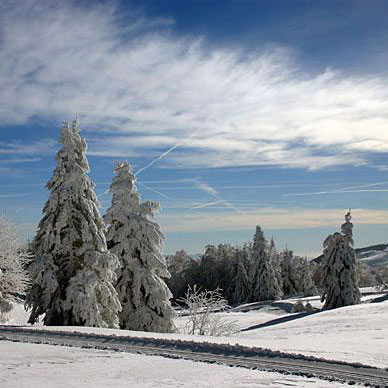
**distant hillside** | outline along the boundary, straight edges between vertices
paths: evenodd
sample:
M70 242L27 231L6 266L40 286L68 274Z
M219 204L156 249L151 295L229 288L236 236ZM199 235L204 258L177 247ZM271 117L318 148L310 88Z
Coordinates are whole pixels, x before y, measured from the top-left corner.
M383 266L388 265L388 244L378 244L370 246L366 247L360 248L355 249L357 258L363 262L373 267ZM313 260L314 262L319 263L324 258L322 254Z

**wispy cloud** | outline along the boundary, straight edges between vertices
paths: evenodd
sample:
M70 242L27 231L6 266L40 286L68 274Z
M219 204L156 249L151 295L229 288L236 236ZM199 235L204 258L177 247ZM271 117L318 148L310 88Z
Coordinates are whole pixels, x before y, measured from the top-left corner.
M294 64L292 48L277 47L248 54L235 48L218 48L207 44L204 38L175 36L172 20L149 18L137 13L123 15L112 2L86 7L75 1L54 2L27 0L20 2L5 0L0 3L0 55L2 59L0 110L0 125L24 124L35 118L49 118L59 121L78 111L86 135L94 133L89 149L96 155L122 157L147 154L158 156L162 150L174 144L182 144L179 151L160 161L164 167L206 167L274 165L315 169L339 165L368 163L368 152L388 152L388 92L386 75L350 75L328 68L311 74ZM10 154L11 149L0 145L0 150ZM29 151L19 146L12 150Z
M232 230L246 230L251 229L258 224L264 228L277 229L299 229L325 227L333 227L333 232L338 231L343 220L343 216L348 209L324 209L282 208L264 207L253 209L245 214L227 211L221 211L213 212L209 210L205 213L186 212L184 215L164 214L159 215L158 218L164 229L168 232L195 232ZM356 225L386 225L388 217L388 211L361 209L352 209L353 220Z
M195 179L194 182L196 187L201 190L210 195L217 198L218 196L218 191L205 182L198 179Z
M17 141L0 142L0 155L21 155L19 154L28 155L38 155L51 153L55 151L57 147L57 141L49 138L29 143ZM14 162L15 163L22 163L32 161L36 161L36 159L26 158L8 158L1 161L5 162L6 161L10 163Z
M0 194L0 198L8 198L19 197L29 195L27 194L20 193L17 193L13 194Z

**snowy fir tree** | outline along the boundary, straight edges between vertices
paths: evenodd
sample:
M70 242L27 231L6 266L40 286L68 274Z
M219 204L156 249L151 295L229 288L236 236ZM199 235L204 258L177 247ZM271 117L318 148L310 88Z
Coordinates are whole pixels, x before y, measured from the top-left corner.
M187 273L190 268L192 260L184 249L178 251L173 255L167 257L168 269L171 276L166 282L169 288L172 293L175 300L181 298L185 295L188 286L187 277Z
M140 197L135 186L135 178L128 163L124 161L115 167L115 175L110 188L112 195L112 204L104 217L106 222L109 226L107 234L107 241L109 250L118 256L121 263L121 267L118 272L118 279L116 287L122 306L122 310L120 314L120 327L124 329L159 332L171 332L175 329L173 323L174 311L170 302L171 294L164 280L170 276L162 250L163 235L158 224L152 220L154 214L159 208L158 203L148 201L140 204Z
M230 269L231 274L230 275L231 281L226 293L227 296L230 303L234 304L241 303L246 301L249 295L250 286L249 279L247 271L248 263L248 251L245 246L243 249L238 249L236 252L236 257Z
M281 298L282 293L276 277L276 275L268 253L268 245L260 226L256 226L256 231L254 237L252 253L252 293L250 297L251 302L270 300L277 300Z
M86 156L86 142L80 137L78 120L63 125L60 141L62 146L56 156L57 166L47 187L51 192L43 211L44 215L39 224L37 234L31 245L35 255L35 260L29 267L32 280L32 287L26 297L26 308L32 308L29 323L35 323L40 315L45 314L44 321L45 325L71 325L105 327L118 327L118 313L121 307L114 285L116 278L115 272L119 264L118 258L108 251L104 234L104 222L98 211L98 203L94 190L94 185L87 175L89 168Z
M217 288L221 288L219 284L220 278L218 271L218 251L216 245L207 245L205 248L205 253L201 256L197 280L197 285L203 289L208 291L213 290Z
M296 283L298 288L297 291L305 297L310 296L316 295L318 292L313 281L312 277L312 273L309 262L306 258L296 256L294 259L295 273L297 281Z
M293 256L293 252L289 249L285 249L281 255L281 263L280 261L282 278L283 292L284 295L294 295L298 293L298 288L296 276L295 272Z
M281 265L280 256L276 248L275 243L273 237L272 237L270 242L269 249L269 253L270 259L272 263L279 286L282 291L283 288L283 281L282 276Z
M24 268L26 261L26 256L21 253L21 244L18 231L11 221L3 216L0 216L0 302L11 301L17 296L24 293L28 282L27 274Z
M326 310L360 303L360 293L358 285L358 277L356 267L356 259L353 245L351 216L350 211L345 216L345 222L341 227L341 233L335 233L327 237L324 243L323 280L323 292L321 300L324 304L323 309Z

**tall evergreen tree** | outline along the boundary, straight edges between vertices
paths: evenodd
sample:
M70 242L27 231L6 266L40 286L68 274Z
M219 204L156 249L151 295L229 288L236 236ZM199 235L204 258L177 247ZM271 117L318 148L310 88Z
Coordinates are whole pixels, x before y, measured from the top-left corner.
M297 283L296 281L297 287L297 292L305 297L310 296L316 295L318 291L315 286L312 277L312 273L309 261L305 258L297 256L294 258L295 266L294 264Z
M250 287L248 274L247 270L248 264L248 251L245 246L241 249L237 249L235 255L235 259L230 267L230 275L231 281L229 286L226 291L226 293L228 300L231 304L235 304L245 302L249 295Z
M285 249L281 255L281 263L280 261L282 278L283 294L286 295L294 295L298 293L299 288L297 282L297 277L295 271L294 259L293 255L293 251L289 250L290 249Z
M184 249L177 251L174 255L167 257L168 266L168 270L171 276L166 282L173 295L175 301L180 298L184 297L188 287L188 282L187 277L189 269L191 265L191 259Z
M115 271L119 264L118 259L108 251L104 234L104 224L98 210L98 203L94 190L94 185L87 175L89 168L86 156L86 141L80 137L78 121L74 120L71 124L65 123L63 127L60 140L62 147L56 155L57 165L53 175L47 185L51 192L43 211L44 215L39 224L37 235L32 243L32 248L36 256L30 267L32 286L26 298L26 308L32 308L29 323L35 323L40 315L45 314L44 323L48 325L71 325L105 327L118 327L118 313L120 309L120 303L113 285L116 279Z
M174 327L173 323L174 311L169 300L172 296L163 278L169 278L166 261L162 253L163 236L158 224L152 220L154 214L159 208L159 203L148 201L140 204L140 197L135 186L135 178L131 171L130 165L126 161L117 165L115 169L116 175L113 180L110 189L112 193L112 204L105 216L105 220L109 226L107 234L107 241L109 250L117 255L121 263L121 268L118 273L118 281L116 287L122 306L122 311L120 315L120 326L124 329L160 332L172 332Z
M356 266L356 259L353 244L351 216L350 211L345 216L345 222L341 227L341 233L335 233L327 237L324 243L323 280L323 292L321 300L324 304L323 309L326 310L360 303L360 293L358 285L358 278Z
M276 275L268 253L268 245L260 226L256 226L256 231L254 237L252 255L253 273L252 282L252 293L250 297L251 302L270 300L277 300L281 298L282 293L276 277Z
M276 248L275 243L273 237L272 237L270 242L269 249L269 254L272 265L274 269L276 278L278 283L281 290L283 289L283 283L281 265L280 256Z

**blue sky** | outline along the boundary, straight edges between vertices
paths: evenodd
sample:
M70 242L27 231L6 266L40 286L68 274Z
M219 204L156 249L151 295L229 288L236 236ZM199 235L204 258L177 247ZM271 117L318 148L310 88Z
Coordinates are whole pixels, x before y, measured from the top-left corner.
M163 210L157 217L166 235L165 253L184 248L191 253L201 252L207 243L240 243L251 239L256 223L262 226L268 238L274 237L279 249L287 246L299 254L313 256L320 253L323 241L328 234L338 230L346 210L352 207L356 247L387 241L388 228L388 105L387 73L388 48L388 1L307 1L297 0L227 1L180 0L120 1L4 1L0 5L0 209L20 226L27 237L33 237L48 192L44 187L54 168L61 123L77 115L89 146L88 159L103 213L110 203L109 186L115 161L127 158L136 172L165 155L137 175L142 199L160 200Z

